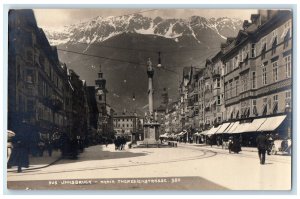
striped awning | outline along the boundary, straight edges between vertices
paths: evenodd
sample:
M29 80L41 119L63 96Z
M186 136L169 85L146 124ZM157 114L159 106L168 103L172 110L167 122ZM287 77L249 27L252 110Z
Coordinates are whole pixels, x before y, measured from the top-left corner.
M283 116L278 116L267 118L266 117L266 121L263 123L262 124L257 130L258 131L273 131L278 128L281 123L283 122L286 117L286 115L281 115Z

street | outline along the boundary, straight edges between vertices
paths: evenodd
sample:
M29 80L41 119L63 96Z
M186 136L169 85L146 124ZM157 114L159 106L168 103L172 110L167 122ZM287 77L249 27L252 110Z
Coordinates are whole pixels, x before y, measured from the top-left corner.
M228 150L214 147L180 143L177 148L136 148L128 149L128 147L123 151L115 151L113 143L107 147L100 145L89 147L81 154L77 160L60 160L55 164L45 168L25 171L23 173L9 172L7 177L8 183L8 188L15 189L92 189L100 190L107 189L142 189L155 190L159 189L166 190L291 190L291 156L274 155L270 156L266 156L266 165L260 165L257 153L244 150L238 154L229 154ZM65 180L82 180L85 185L75 185ZM140 179L140 180L151 179L156 179L156 181L146 183L134 181ZM129 181L122 181L122 179L129 179ZM89 180L93 181L85 183L84 182Z

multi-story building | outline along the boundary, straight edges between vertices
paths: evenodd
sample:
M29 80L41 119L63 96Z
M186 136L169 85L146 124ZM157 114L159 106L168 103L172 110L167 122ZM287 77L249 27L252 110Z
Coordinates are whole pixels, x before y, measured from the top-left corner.
M105 140L106 139L110 139L108 140L114 139L114 127L113 123L114 111L111 106L109 106L106 100L107 89L106 88L106 80L103 76L103 72L101 70L101 65L98 73L98 77L95 81L96 86L95 89L96 100L98 111L97 132L99 137L103 138L101 142Z
M188 95L189 93L188 86L191 79L192 73L192 68L190 67L185 67L183 70L183 77L179 87L180 101L180 117L182 130L190 126L189 122L189 118L188 101Z
M121 136L125 137L128 141L133 141L142 140L142 137L140 136L141 132L142 126L140 119L137 115L136 113L131 113L124 111L124 112L120 114L116 114L116 112L113 117L113 122L114 130L116 133L115 137L116 136Z
M56 48L50 45L42 29L38 28L36 22L33 12L30 10L11 10L9 14L9 49L8 72L8 95L9 99L8 108L8 128L13 129L22 124L29 124L32 128L32 134L54 132L56 128L63 129L66 125L66 115L64 111L64 81L67 80L67 73L64 65L59 62Z
M223 53L221 49L211 60L212 66L213 91L213 99L215 103L214 116L214 125L222 123L224 120L225 109L224 96L224 65L221 59L223 57Z
M67 133L71 139L88 131L83 119L88 108L85 104L85 95L83 82L75 75L74 71L70 71L67 66L59 61L56 47L50 45L42 29L38 28L34 15L32 10L10 10L9 15L9 43L8 66L8 128L13 130L17 133L22 132L23 127L30 127L29 135L31 142L37 142L41 135L49 138L54 132ZM79 128L74 128L75 123L81 126ZM81 120L77 119L80 113Z
M235 38L227 38L226 43L221 44L221 50L212 58L207 60L204 69L196 71L191 68L188 70L184 67L183 74L183 80L180 87L181 105L181 113L184 117L184 122L183 126L188 130L187 126L192 124L192 116L195 122L200 124L200 130L211 129L210 134L225 130L229 133L238 133L254 131L273 131L278 128L277 132L283 134L283 132L291 133L291 121L290 116L291 106L292 62L292 18L291 11L285 10L259 10L258 14L251 15L251 22L244 21L243 28ZM286 125L279 125L287 121ZM218 125L225 123L225 125Z
M170 134L173 133L177 133L181 131L182 129L180 117L180 102L179 100L171 103L170 102L166 110L165 116L165 120L164 124L165 128L165 132Z
M259 13L251 16L251 23L247 21L244 22L244 29L239 32L238 36L225 47L222 59L225 65L224 86L225 84L225 98L226 116L227 120L238 120L242 118L257 117L266 117L275 116L279 114L285 114L291 107L292 63L292 18L291 11L285 10L260 10Z

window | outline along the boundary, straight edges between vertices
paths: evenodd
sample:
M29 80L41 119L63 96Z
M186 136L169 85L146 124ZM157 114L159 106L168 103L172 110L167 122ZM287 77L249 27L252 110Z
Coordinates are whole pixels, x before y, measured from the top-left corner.
M286 76L287 78L291 77L291 55L284 57L285 66L285 70Z
M266 85L267 83L267 74L266 65L263 65L262 68L262 81L263 85Z
M279 81L278 80L278 62L277 61L272 63L273 67L273 82Z
M267 38L265 37L261 39L261 60L265 59L265 55L267 48Z
M271 54L274 55L276 53L277 43L277 37L276 37L273 42L272 45L272 50Z
M256 73L254 70L252 73L252 89L256 89Z
M284 26L284 31L281 37L282 38L284 38L284 47L283 47L284 49L288 47L289 46L289 42L291 35L291 21L288 21Z
M34 71L32 70L27 70L26 73L26 82L29 83L34 83Z
M221 105L221 96L219 94L217 97L217 105Z
M265 43L263 49L262 47L261 56L261 60L265 59L266 49L266 45Z
M236 97L239 93L238 90L239 84L239 80L237 78L236 83L236 89L235 87L236 91Z
M99 101L102 101L102 95L99 95Z
M234 63L232 64L234 64L233 69L237 68L238 67L239 59L237 55L234 59Z
M243 82L244 91L247 91L248 89L248 75L245 75L244 78L244 84Z
M256 56L255 43L252 43L251 46L251 58L254 58Z
M264 117L267 113L268 109L267 102L267 98L263 98L263 103L262 114Z
M286 100L285 98L286 106L287 107L289 107L290 109L291 105L291 91L287 91L285 92L285 96Z
M278 95L274 95L273 98L273 102L274 100L273 105L273 114L276 114L278 110Z
M238 57L238 62L236 63L240 64L238 63L243 61L243 51L240 51Z
M290 30L289 28L285 36L284 37L284 48L283 46L284 49L288 47L289 46L290 34Z
M220 79L215 80L217 81L217 88L220 88Z
M232 93L233 85L232 81L230 82L229 93L229 97L232 97Z

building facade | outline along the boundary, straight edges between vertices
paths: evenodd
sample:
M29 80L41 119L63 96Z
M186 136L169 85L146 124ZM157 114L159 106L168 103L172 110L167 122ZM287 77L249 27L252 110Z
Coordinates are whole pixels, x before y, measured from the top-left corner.
M50 45L42 29L38 27L32 10L10 10L9 15L9 21L8 66L8 128L18 133L23 131L24 127L30 127L29 136L31 141L35 143L39 140L41 136L50 138L55 132L65 133L71 138L86 132L86 126L83 122L81 129L74 128L79 113L81 117L86 113L88 108L85 104L85 95L83 82L71 71L67 67L67 66L59 61L56 47ZM80 104L80 111L77 109ZM80 96L74 93L80 93Z
M221 43L220 50L212 59L207 59L204 67L200 70L196 70L191 67L190 70L183 68L183 78L180 89L180 107L182 118L182 126L186 129L191 126L201 131L213 129L212 134L217 132L218 128L224 123L231 123L238 122L229 132L240 133L246 130L242 123L249 124L256 119L263 117L261 127L257 126L257 130L274 132L275 129L262 127L275 120L278 124L274 128L278 127L277 132L289 137L291 132L292 82L292 15L291 11L285 10L259 10L258 14L251 15L251 22L244 21L243 28L235 38L227 38L226 43ZM280 127L282 123L285 123L284 127Z
M225 53L223 59L225 66L225 102L227 119L237 119L251 117L266 116L275 115L279 113L285 113L291 106L292 64L292 16L290 11L267 11L263 10L257 15L251 15L252 23L244 22L244 30L241 30L239 34L225 49Z
M143 131L142 123L141 123L140 119L137 115L136 113L122 112L124 113L118 114L114 114L113 118L113 122L114 130L116 133L115 137L116 136L124 137L129 141L138 141L143 140L142 136L141 135Z

